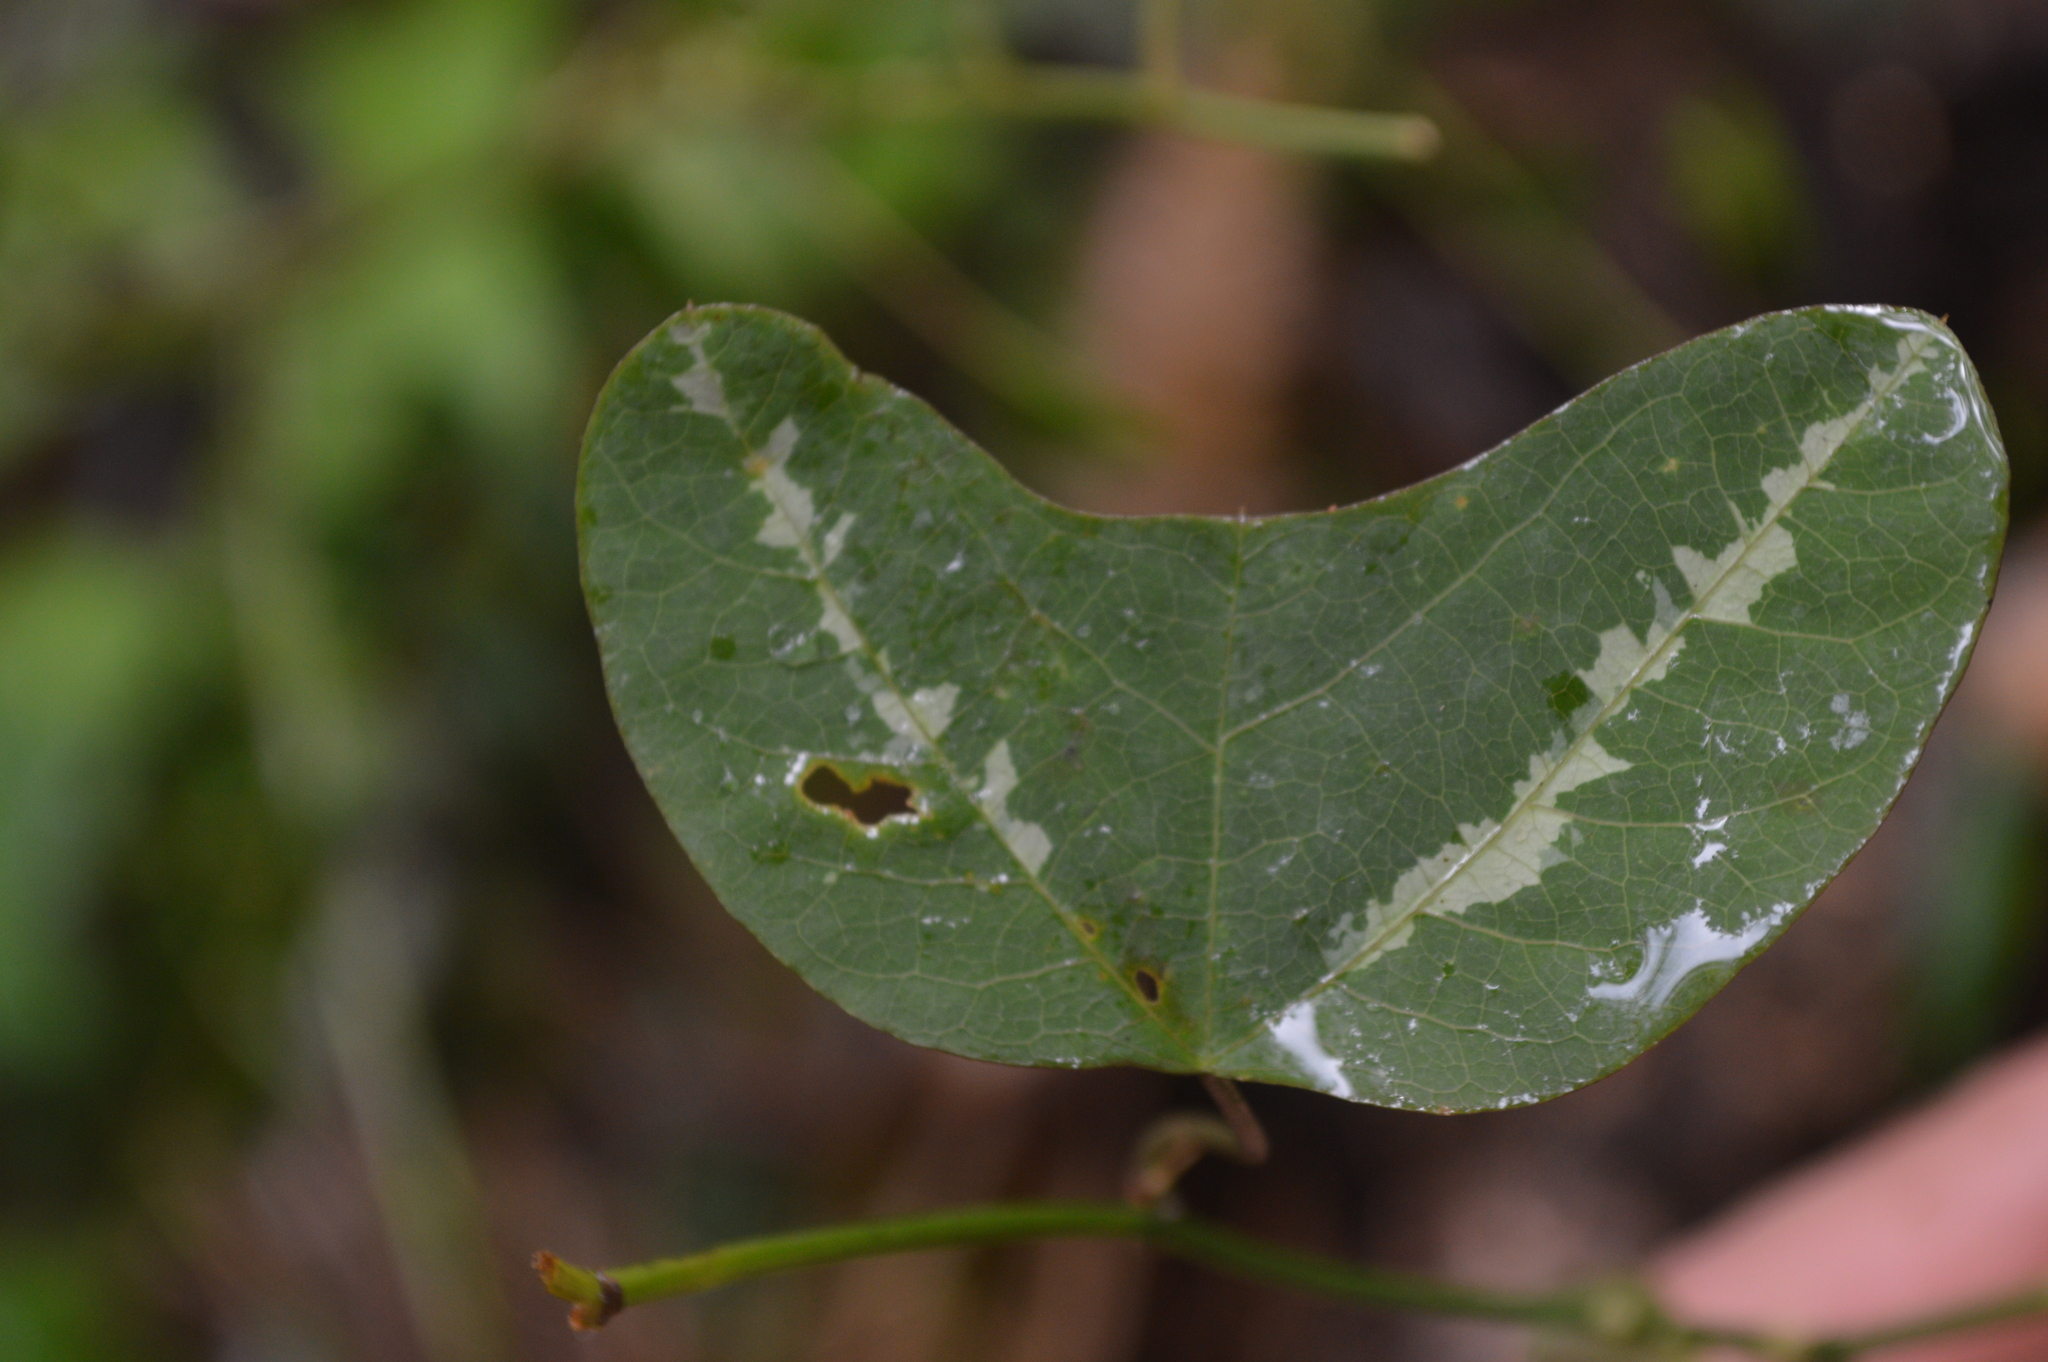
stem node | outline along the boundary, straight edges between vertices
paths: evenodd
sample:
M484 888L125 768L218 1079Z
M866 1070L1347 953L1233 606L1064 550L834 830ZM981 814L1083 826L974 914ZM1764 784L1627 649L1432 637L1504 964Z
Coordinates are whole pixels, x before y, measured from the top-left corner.
M1657 1301L1641 1283L1632 1278L1622 1277L1598 1282L1586 1289L1583 1301L1583 1328L1592 1336L1610 1344L1625 1345L1645 1343L1672 1331L1671 1327Z
M569 1321L571 1328L580 1331L594 1331L600 1329L625 1307L624 1293L618 1283L608 1274L583 1268L566 1262L551 1252L543 1251L534 1254L532 1264L549 1293L571 1303Z

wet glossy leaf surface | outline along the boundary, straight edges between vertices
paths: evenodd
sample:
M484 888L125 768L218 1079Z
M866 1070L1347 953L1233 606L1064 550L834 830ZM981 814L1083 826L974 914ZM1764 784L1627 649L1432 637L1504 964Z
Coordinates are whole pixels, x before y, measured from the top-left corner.
M1606 1074L1671 1029L1786 926L1882 819L1965 662L1987 601L2003 529L2005 464L1973 371L1950 334L1921 313L1836 308L1775 315L1703 338L1617 376L1478 460L1394 496L1333 512L1253 520L1092 518L1038 500L917 400L851 368L802 322L759 310L703 307L667 323L622 364L592 420L580 490L587 589L620 727L663 812L724 903L811 983L862 1018L917 1043L1020 1064L1131 1063L1312 1087L1356 1100L1455 1111L1539 1100Z

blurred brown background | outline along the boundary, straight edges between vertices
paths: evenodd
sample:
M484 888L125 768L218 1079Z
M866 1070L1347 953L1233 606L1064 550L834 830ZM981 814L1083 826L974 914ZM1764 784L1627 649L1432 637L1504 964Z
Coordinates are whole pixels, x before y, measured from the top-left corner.
M1508 1285L1540 1286L1624 1263L2048 1016L2042 923L2048 683L2048 4L2040 0L1212 0L1187 6L1190 77L1213 88L1435 117L1445 150L1419 167L1311 161L1167 134L893 109L897 73L991 55L1128 66L1135 16L1110 0L7 0L0 4L0 1356L20 1361L489 1362L506 1359L1100 1362L1516 1358L1512 1333L1376 1317L1237 1284L1108 1244L871 1261L632 1312L597 1339L572 1338L522 1266L533 1248L613 1262L803 1223L1007 1195L1111 1195L1132 1133L1198 1088L1145 1073L1014 1071L911 1050L818 1000L717 908L659 822L612 733L577 592L570 507L577 429L610 363L685 299L765 301L819 320L856 361L919 391L1052 496L1099 510L1266 511L1358 499L1465 460L1618 367L1747 314L1817 301L1904 303L1947 315L1982 369L2014 460L2015 537L1977 662L1893 820L1780 944L1666 1044L1606 1083L1536 1109L1456 1119L1383 1112L1293 1090L1254 1090L1278 1152L1267 1168L1202 1167L1186 1185L1193 1206L1296 1245Z

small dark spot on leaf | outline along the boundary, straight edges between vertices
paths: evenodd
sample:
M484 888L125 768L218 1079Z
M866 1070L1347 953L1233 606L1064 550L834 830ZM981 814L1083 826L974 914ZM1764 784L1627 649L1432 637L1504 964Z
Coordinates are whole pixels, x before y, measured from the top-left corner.
M737 652L735 641L729 636L716 636L711 639L709 646L710 657L716 660L725 661L733 659Z
M856 789L841 773L829 765L821 764L813 769L800 785L800 793L816 807L833 809L865 827L875 827L891 816L918 814L909 786L881 775L871 775Z
M1812 814L1818 812L1818 803L1813 785L1803 779L1782 783L1776 787L1776 795L1790 810L1803 814Z
M1550 705L1559 716L1567 719L1593 696L1584 680L1574 673L1566 671L1544 679L1542 683L1550 698Z
M1155 1004L1159 1002L1162 992L1161 979L1151 969L1140 968L1134 972L1133 979L1140 995L1147 1004Z
M1078 931L1085 940L1092 942L1100 936L1101 930L1100 924L1088 918L1077 918L1075 924Z

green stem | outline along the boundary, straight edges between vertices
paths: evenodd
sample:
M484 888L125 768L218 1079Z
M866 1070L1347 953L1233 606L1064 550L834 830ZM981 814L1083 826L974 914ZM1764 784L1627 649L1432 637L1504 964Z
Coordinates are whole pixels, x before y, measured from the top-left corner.
M574 1304L571 1321L584 1329L598 1327L620 1308L781 1271L888 1253L1053 1238L1131 1238L1182 1259L1263 1282L1369 1306L1555 1329L1617 1345L1633 1345L1680 1357L1709 1346L1736 1347L1778 1362L1836 1362L1888 1344L2002 1322L2048 1309L2048 1289L1871 1335L1842 1339L1803 1340L1684 1325L1672 1320L1641 1284L1621 1278L1551 1293L1501 1292L1364 1267L1271 1245L1212 1223L1111 1203L1040 1202L1001 1204L783 1234L742 1241L688 1256L595 1273L542 1253L535 1260L548 1291Z
M820 66L788 66L767 62L746 50L676 45L662 64L665 73L654 106L658 117L729 119L735 111L891 120L997 116L1048 121L1097 122L1162 128L1289 153L1377 161L1422 161L1434 156L1443 140L1435 120L1423 114L1361 111L1234 96L1161 79L1152 71L1013 61L990 34L978 40L963 37L958 60L941 67L922 62L877 64L857 73ZM617 91L636 89L646 54L595 43L573 63L571 75L555 82L540 136L560 136L559 130L646 121L647 109L635 104L625 115Z
M871 113L900 118L939 117L971 112L1055 121L1107 122L1166 128L1290 153L1370 160L1420 161L1433 156L1441 140L1435 123L1423 115L1368 112L1246 98L1159 81L1148 74L1080 66L997 63L971 65L957 78L895 70L865 82L858 101Z
M2016 1321L2030 1316L2048 1313L2048 1285L1996 1300L1842 1340L1838 1345L1843 1357L1943 1335Z

